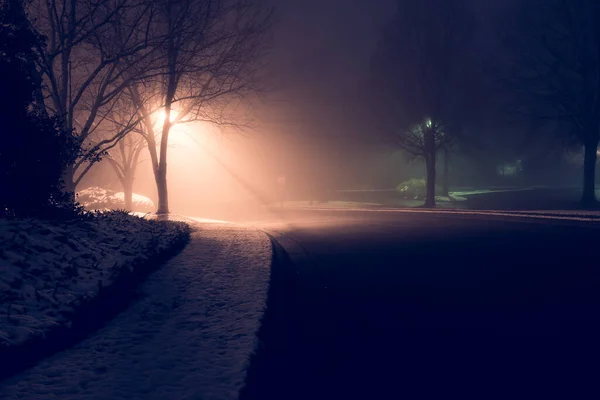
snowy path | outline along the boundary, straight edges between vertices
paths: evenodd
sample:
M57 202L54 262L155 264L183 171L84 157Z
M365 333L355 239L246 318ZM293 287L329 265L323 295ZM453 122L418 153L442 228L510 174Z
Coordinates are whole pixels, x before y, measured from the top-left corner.
M38 365L13 378L0 383L0 399L95 399L234 399L243 384L249 356L254 348L255 340L266 299L272 250L270 241L265 234L252 229L225 223L196 223L189 245L176 257L148 278L140 289L143 297L94 335L73 348L44 360Z

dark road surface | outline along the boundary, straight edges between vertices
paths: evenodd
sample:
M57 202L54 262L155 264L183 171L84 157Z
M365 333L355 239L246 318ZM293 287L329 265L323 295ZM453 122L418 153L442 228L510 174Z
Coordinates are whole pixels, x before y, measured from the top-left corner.
M590 223L428 213L386 212L308 211L289 214L288 219L255 224L273 235L286 251L278 250L278 261L274 266L267 313L261 333L262 347L253 360L242 399L312 399L529 398L600 398L600 263L600 223Z

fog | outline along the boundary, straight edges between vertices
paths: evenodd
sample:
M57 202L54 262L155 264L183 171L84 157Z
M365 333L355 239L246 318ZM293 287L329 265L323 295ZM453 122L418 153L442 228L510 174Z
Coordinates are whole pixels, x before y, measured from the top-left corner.
M394 18L397 2L389 0L379 2L301 1L277 1L267 68L273 87L254 104L256 114L252 126L240 129L199 122L175 125L170 137L167 177L170 209L172 213L205 217L230 217L240 214L257 212L265 206L286 202L367 201L388 204L377 191L395 192L400 183L428 177L424 158L392 144L382 136L382 115L403 114L398 110L410 107L411 99L402 99L403 104L377 103L382 91L393 91L393 82L377 71L376 56L386 45L386 32ZM437 184L448 183L451 192L498 187L533 186L580 186L583 163L583 146L562 139L554 134L564 126L553 122L537 123L522 117L507 116L496 98L511 97L489 83L489 77L464 71L461 78L468 77L453 93L468 92L460 110L453 110L461 127L461 136L448 151L439 150L436 156ZM473 35L484 32L491 18L504 13L511 1L489 3L471 2L470 10L476 21ZM132 190L157 202L158 197L152 166L144 150ZM120 185L107 162L101 161L85 178L79 187L100 186L120 191ZM468 51L468 68L479 71L485 67L483 57L490 51L490 41L474 42ZM399 65L394 74L405 80L411 80L407 65ZM383 61L385 67L393 66L393 59ZM405 121L390 121L399 126ZM447 103L460 102L452 97Z

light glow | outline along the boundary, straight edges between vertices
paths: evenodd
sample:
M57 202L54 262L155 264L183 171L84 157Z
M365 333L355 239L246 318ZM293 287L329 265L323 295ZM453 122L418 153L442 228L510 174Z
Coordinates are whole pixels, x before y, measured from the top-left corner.
M162 127L166 118L166 112L163 108L163 110L157 111L156 114L157 114L156 121L156 126L160 128ZM178 114L175 110L171 109L169 121L172 123L177 119Z
M170 115L169 119L172 124L169 130L169 147L181 147L185 148L195 145L189 136L190 132L186 125L188 124L181 124L177 123L173 124L178 118L178 112L172 109ZM160 144L160 135L162 131L164 122L166 118L166 112L164 109L156 112L155 131L159 137L156 144Z

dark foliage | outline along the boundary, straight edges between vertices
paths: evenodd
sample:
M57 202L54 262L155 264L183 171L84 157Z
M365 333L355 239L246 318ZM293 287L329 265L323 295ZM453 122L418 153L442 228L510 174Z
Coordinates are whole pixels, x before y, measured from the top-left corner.
M597 22L600 17L600 3L595 0L528 0L518 2L513 10L497 22L497 33L502 45L495 60L497 65L495 70L499 83L512 92L506 108L513 113L525 117L549 134L558 133L557 137L569 135L576 138L580 146L584 146L582 204L593 208L597 206L595 191L597 152L600 140L600 29ZM510 100L518 97L518 101ZM549 126L555 127L552 131Z
M44 216L73 215L74 206L71 197L61 192L62 184L62 176L65 166L74 161L78 154L76 139L72 134L61 129L58 119L48 117L42 105L35 100L40 97L42 81L36 69L36 56L35 49L43 44L43 37L32 27L25 14L23 0L5 0L0 5L0 114L2 125L0 132L0 216Z

